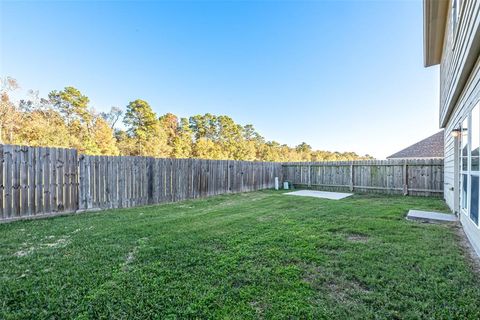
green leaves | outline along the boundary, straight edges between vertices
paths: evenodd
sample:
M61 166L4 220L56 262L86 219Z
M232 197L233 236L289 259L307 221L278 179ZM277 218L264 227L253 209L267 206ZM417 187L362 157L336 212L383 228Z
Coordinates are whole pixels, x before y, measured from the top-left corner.
M89 125L93 118L93 116L88 108L89 101L88 97L84 95L77 89L73 87L66 87L61 91L55 91L50 92L48 96L50 101L53 106L65 119L68 124L72 124L73 121L78 121L85 125Z
M34 146L66 147L78 149L80 153L92 155L114 155L190 158L245 160L252 161L303 161L348 160L372 158L368 156L363 157L351 152L344 153L313 150L311 146L304 142L294 148L274 141L267 141L257 132L252 124L240 125L227 115L216 115L209 113L179 119L174 113L167 113L158 117L151 105L145 100L139 99L129 102L122 120L122 109L113 106L109 112L97 113L90 104L89 98L76 88L69 85L62 90L52 90L46 99L38 97L38 93L32 92L32 97L16 105L9 100L9 93L19 86L12 78L1 79L0 106L0 142L11 144L24 144ZM115 129L116 124L122 121L127 130Z
M138 99L129 103L124 119L124 123L128 129L127 131L131 140L130 144L132 148L131 155L160 157L168 157L170 154L170 147L168 144L166 130L162 127L160 122L155 113L147 102L140 99Z

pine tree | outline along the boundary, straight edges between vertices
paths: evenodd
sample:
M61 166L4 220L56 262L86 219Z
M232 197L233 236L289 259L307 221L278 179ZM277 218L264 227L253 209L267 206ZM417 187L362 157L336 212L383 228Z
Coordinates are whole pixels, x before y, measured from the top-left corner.
M180 120L180 124L178 128L177 133L173 140L172 153L172 157L177 158L188 158L192 157L192 143L193 133L191 129L187 118L183 118Z
M165 157L169 157L171 149L168 145L167 140L167 135L161 126L159 121L156 115L148 103L143 100L137 99L137 100L130 102L126 109L126 113L124 119L124 123L127 127L129 136L133 139L135 147L134 155L144 156Z
M94 123L94 112L89 107L89 101L88 97L84 95L77 89L73 87L66 87L61 91L57 91L55 90L49 93L49 101L55 111L57 111L63 118L68 128L69 134L70 147L78 149L80 152L88 154L97 154L98 150L94 139L92 130Z

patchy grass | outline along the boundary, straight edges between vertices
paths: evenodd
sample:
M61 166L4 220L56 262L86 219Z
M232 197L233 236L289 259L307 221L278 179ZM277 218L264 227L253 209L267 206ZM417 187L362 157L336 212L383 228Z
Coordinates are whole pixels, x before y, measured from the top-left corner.
M391 318L480 318L480 282L460 245L455 226L411 222L404 219L407 209L445 210L443 201L436 199L393 196L357 195L338 201L304 197L288 197L274 191L264 191L132 209L116 210L40 220L24 221L0 225L0 319L69 318L334 318L342 319Z

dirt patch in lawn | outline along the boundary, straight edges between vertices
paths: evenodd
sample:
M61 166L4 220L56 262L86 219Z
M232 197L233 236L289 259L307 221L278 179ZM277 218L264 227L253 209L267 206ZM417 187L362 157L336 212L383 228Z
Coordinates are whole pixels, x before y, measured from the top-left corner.
M257 221L264 222L264 221L268 221L272 220L274 216L272 215L263 215L258 217L257 216Z
M347 236L347 240L350 242L357 242L364 243L368 242L369 238L368 236L359 234L351 234Z
M316 264L310 263L303 263L299 266L303 269L303 275L302 280L316 290L325 291L336 301L340 301L344 303L355 301L355 295L369 293L371 290L363 283L354 279L346 279L341 276L333 274L327 270Z
M136 258L138 252L145 244L148 239L148 237L143 237L145 238L141 238L136 241L136 244L132 249L127 255L122 265L122 271L126 272L127 271L128 271L130 266L134 261Z
M264 319L265 317L265 310L268 306L265 303L257 301L252 301L251 303L250 301L250 305L255 311L256 315L258 318L259 319Z
M28 242L22 243L20 250L16 251L12 256L19 257L24 257L32 254L36 251L46 249L50 249L63 248L70 244L70 240L68 234L55 240L56 236L50 235L52 236L47 236L42 239L48 242L42 242L35 244Z
M352 296L356 293L369 293L370 291L366 286L356 281L350 281L344 280L346 281L340 281L330 282L326 285L328 289L333 298L342 302L346 302L354 299Z
M303 279L303 281L313 286L314 287L318 286L321 281L322 278L325 278L323 274L323 271L321 267L317 265L313 264L302 264L300 267L304 270Z
M138 247L134 247L128 254L122 266L122 271L128 271L129 267L129 266L133 261L134 260L138 250Z

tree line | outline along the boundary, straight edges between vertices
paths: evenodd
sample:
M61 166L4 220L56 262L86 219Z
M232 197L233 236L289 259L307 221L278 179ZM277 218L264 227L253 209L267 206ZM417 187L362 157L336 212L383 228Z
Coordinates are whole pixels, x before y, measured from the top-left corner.
M31 91L28 98L14 103L10 97L13 91L19 88L15 79L8 77L1 79L0 114L0 143L9 144L74 148L85 154L94 155L118 155L187 158L221 159L271 161L326 161L371 159L370 155L360 156L353 152L335 152L316 150L304 142L293 148L275 141L266 141L251 124L241 125L226 115L214 115L209 113L182 118L170 113L158 116L146 100L137 99L127 104L124 110L113 106L109 112L96 112L90 105L89 98L74 87L66 87L61 90L53 90L45 98L39 97L38 92Z

